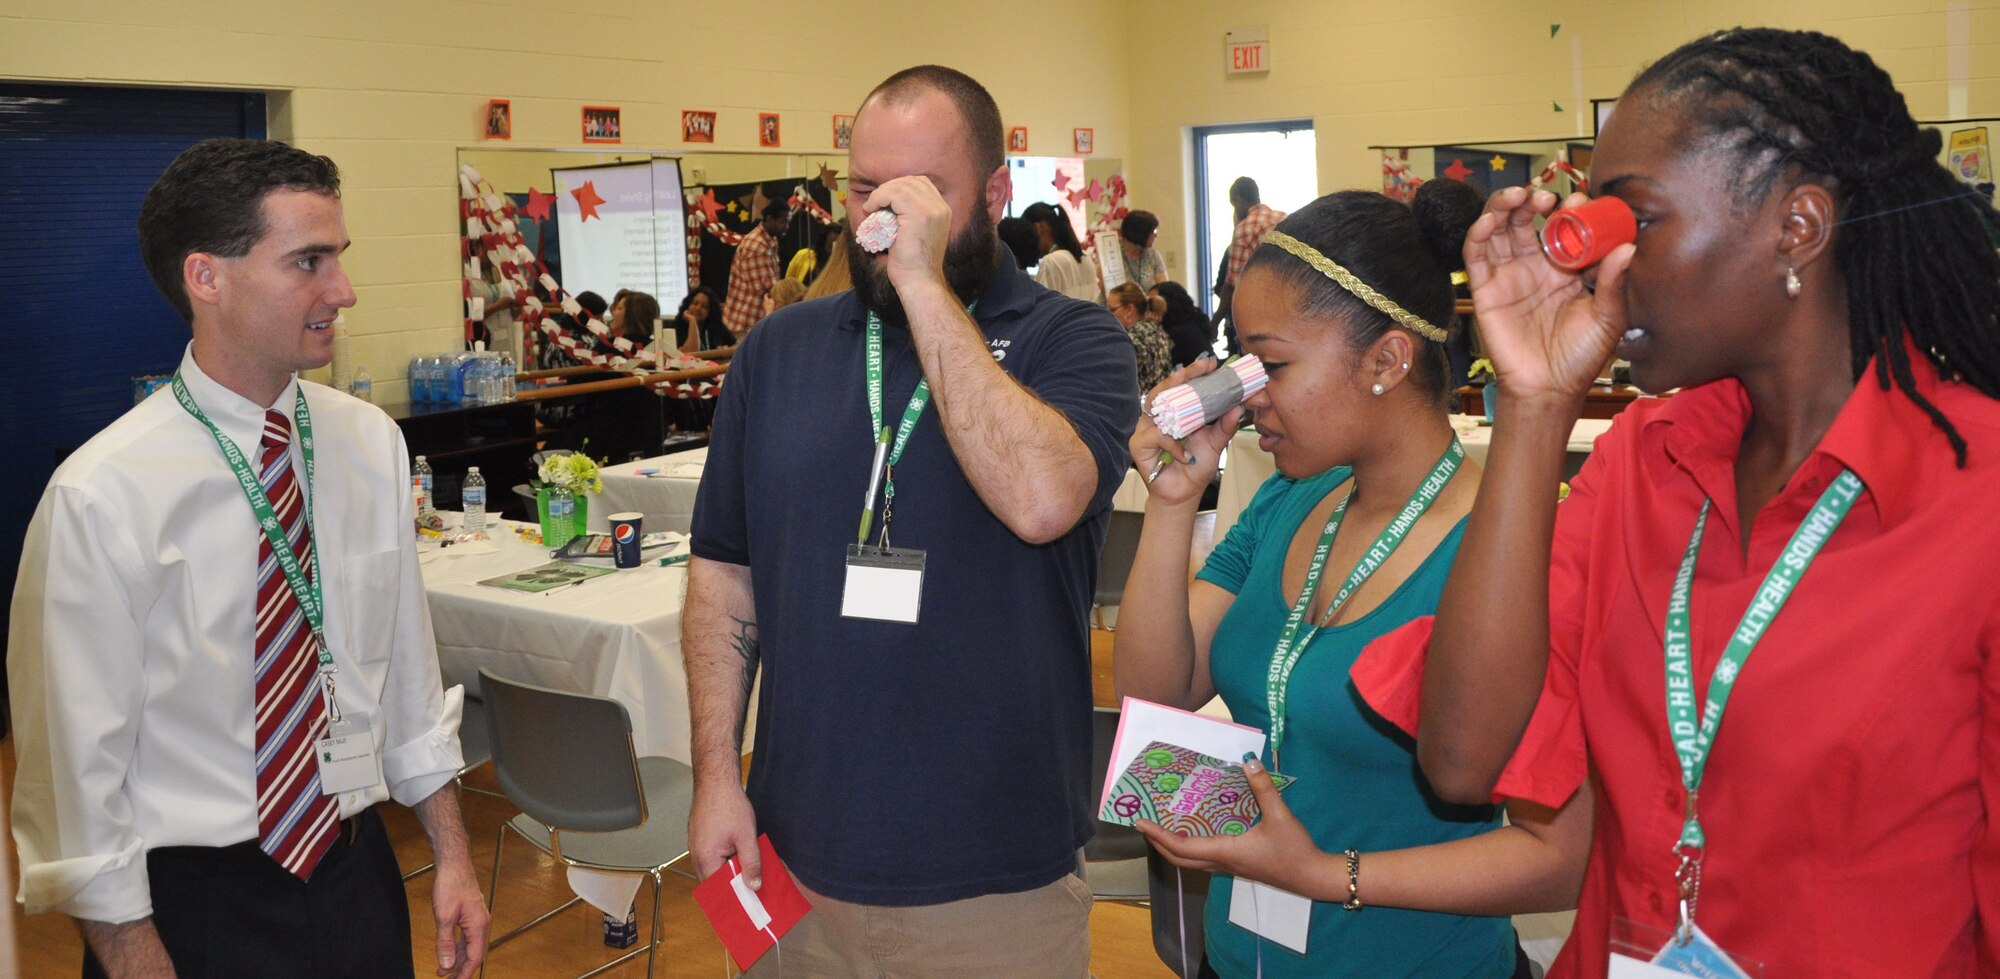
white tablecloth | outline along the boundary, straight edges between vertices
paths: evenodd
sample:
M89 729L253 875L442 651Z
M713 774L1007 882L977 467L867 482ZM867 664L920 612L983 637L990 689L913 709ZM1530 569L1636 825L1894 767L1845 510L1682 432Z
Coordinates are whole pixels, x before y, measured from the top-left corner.
M1220 543L1260 486L1276 471L1274 458L1258 446L1259 434L1253 428L1243 430L1234 435L1225 451L1218 489L1214 540Z
M690 531L693 507L708 449L703 447L603 468L601 475L605 488L602 494L591 494L589 522L593 530L603 532L608 526L606 519L610 513L632 511L644 514L644 531L669 531L685 533ZM642 471L652 471L654 475L641 475Z
M688 763L691 754L687 692L680 647L680 621L685 589L685 564L666 568L649 563L539 595L482 585L478 581L546 563L548 552L515 536L511 520L494 533L490 551L482 544L419 547L423 573L445 684L462 683L474 691L481 666L501 676L554 688L608 696L624 704L631 715L635 748L640 755L662 755ZM444 515L455 527L458 514Z
M1491 442L1493 428L1478 416L1464 415L1453 415L1449 418L1469 457L1483 465ZM1608 431L1612 423L1610 419L1594 419L1584 418L1577 421L1573 427L1567 445L1567 452L1576 457L1587 455L1592 451L1596 439Z

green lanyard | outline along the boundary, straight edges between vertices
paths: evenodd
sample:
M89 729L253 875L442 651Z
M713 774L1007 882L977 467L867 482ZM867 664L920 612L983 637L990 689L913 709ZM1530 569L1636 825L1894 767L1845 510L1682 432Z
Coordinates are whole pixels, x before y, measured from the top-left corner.
M219 430L193 399L178 371L172 382L172 391L182 407L207 428L224 455L272 548L278 565L296 598L317 642L319 667L323 683L322 690L331 722L342 720L335 704L331 674L337 671L324 636L324 607L320 585L322 578L318 547L312 549L312 574L309 581L257 475L236 444ZM305 471L304 513L309 531L313 529L311 489L315 470L313 434L306 401L302 388L296 390L295 418Z
M866 332L866 371L867 395L871 418L871 442L890 442L890 431L884 421L883 389L884 379L882 324L880 317L872 311L867 315ZM894 495L893 471L930 399L930 389L926 378L920 381L914 390L895 431L891 447L886 456L886 467L883 477L883 509L882 536L883 546L887 546L888 527ZM965 308L969 315L977 307L975 302ZM865 543L866 523L861 533Z
M1385 563L1460 467L1465 452L1455 434L1447 450L1401 511L1383 530L1373 545L1363 555L1318 622L1307 625L1306 618L1317 591L1333 543L1352 494L1343 499L1330 514L1307 568L1303 587L1280 632L1267 677L1267 702L1270 718L1270 748L1273 767L1286 733L1288 689L1291 675L1313 637L1336 616L1347 600Z
M882 322L876 313L870 312L867 319L866 334L866 374L868 403L871 415L871 435L882 440L888 440L888 430L884 423L883 406L884 367L883 362ZM904 411L886 459L890 472L899 460L916 425L930 399L930 390L927 378L918 383ZM885 507L893 497L893 476L885 475Z
M1725 647L1713 673L1703 709L1697 719L1692 686L1690 600L1693 578L1711 501L1704 501L1675 579L1665 622L1664 658L1668 731L1676 750L1687 795L1684 825L1675 849L1682 862L1675 878L1681 884L1681 935L1689 934L1698 893L1705 836L1697 816L1697 799L1709 752L1734 686L1747 659L1782 608L1806 570L1840 524L1863 489L1863 482L1850 470L1844 470L1825 491L1793 535L1762 584Z

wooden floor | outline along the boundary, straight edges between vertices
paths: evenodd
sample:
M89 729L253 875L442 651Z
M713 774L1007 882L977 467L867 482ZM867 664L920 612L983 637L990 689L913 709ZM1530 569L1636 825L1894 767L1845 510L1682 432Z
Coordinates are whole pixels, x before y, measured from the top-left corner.
M581 905L504 946L492 955L487 975L496 979L548 979L581 974L623 953L602 946L601 915ZM692 881L670 874L663 892L662 930L666 937L653 974L674 979L711 979L729 974L725 953L691 898ZM1149 911L1140 907L1100 902L1091 914L1092 973L1101 979L1167 979L1174 974L1161 963L1152 947ZM498 933L557 905L572 895L556 863L515 838L508 843L495 912ZM35 978L76 976L81 958L81 941L68 919L57 915L24 916L10 893L7 901L21 957L18 975ZM469 792L463 798L475 865L483 885L491 869L497 828L517 811L500 799ZM413 930L413 958L418 976L432 975L437 967L431 949L436 931L429 910L430 874L406 884ZM402 864L407 870L429 862L428 844L410 811L392 804L380 807ZM1092 690L1098 706L1116 706L1111 669L1112 633L1091 630ZM11 739L0 740L0 785L11 800L15 753ZM1203 514L1196 530L1196 562L1204 558L1211 545L1213 514ZM651 916L651 887L641 887L638 910L642 939ZM6 835L6 859L11 878L18 880L17 853L10 833ZM643 959L606 974L615 977L644 977ZM471 785L494 790L490 768L481 768L468 779Z

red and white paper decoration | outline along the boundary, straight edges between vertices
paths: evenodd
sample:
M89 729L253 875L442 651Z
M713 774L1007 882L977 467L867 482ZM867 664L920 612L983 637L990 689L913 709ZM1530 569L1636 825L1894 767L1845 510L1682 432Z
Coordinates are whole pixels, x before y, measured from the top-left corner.
M465 263L463 289L466 306L465 329L469 341L484 314L484 299L471 295L471 281L481 276L481 257L499 270L504 289L512 294L522 310L523 328L536 330L580 363L615 368L621 360L649 356L648 352L624 337L609 337L609 327L583 307L564 289L525 245L514 218L515 208L493 189L471 164L460 164L461 215L464 225L461 253ZM547 313L544 305L529 286L528 272L532 269L540 285L559 307L619 353L616 358L600 353L593 342L580 341ZM682 397L712 397L718 386L713 381L703 381L698 387L687 383L661 388ZM679 357L673 362L682 367L704 366L712 362Z

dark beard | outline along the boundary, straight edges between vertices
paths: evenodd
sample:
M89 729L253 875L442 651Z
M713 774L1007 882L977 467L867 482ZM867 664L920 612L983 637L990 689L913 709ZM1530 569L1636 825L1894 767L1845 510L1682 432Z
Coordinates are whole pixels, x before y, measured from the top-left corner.
M949 242L944 260L944 273L948 286L961 301L969 304L982 294L995 275L998 243L994 222L982 207L974 211L962 233ZM850 235L844 243L856 293L867 308L887 323L902 324L907 322L905 311L879 255L866 252Z

